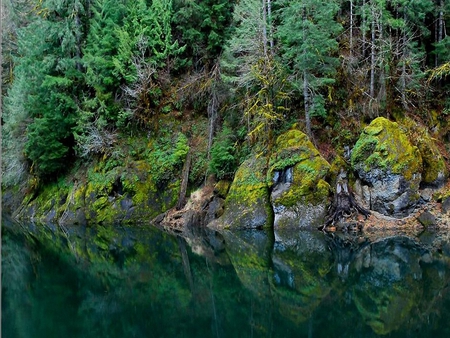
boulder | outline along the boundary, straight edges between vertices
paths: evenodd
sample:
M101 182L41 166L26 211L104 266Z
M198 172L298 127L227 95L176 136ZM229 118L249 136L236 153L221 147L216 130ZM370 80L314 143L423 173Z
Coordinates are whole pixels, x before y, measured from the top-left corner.
M330 185L324 180L330 168L329 163L323 158L305 134L298 130L292 129L278 137L272 154L270 158L269 168L267 176L268 183L271 187L271 201L274 211L274 228L281 228L286 227L293 228L316 227L323 224L330 190Z
M401 123L408 129L408 133L413 144L417 146L421 155L423 164L422 175L422 185L427 187L438 188L444 184L448 176L448 172L445 160L439 150L435 141L429 134L426 128L420 125L414 121L406 117Z
M266 168L266 159L261 157L257 158L254 156L243 162L237 171L226 198L224 212L223 216L216 222L212 222L211 227L218 228L241 229L249 229L268 228L272 227L273 221L273 215L272 208L270 204L269 191L265 176Z
M423 164L419 149L411 144L407 136L397 123L389 121L385 118L379 117L366 127L360 137L352 151L351 164L359 179L357 183L361 195L364 203L371 209L386 215L397 217L402 217L410 213L414 208L419 200L419 186L421 181Z
M437 220L435 216L431 213L428 211L424 211L424 212L420 214L417 218L417 219L425 228L432 227L437 225Z
M442 202L442 213L445 214L446 214L450 213L450 196L446 197L445 197Z

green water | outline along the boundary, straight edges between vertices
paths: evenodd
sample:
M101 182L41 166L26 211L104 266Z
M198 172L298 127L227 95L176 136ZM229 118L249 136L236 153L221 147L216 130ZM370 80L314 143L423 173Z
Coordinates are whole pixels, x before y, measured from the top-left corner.
M419 237L400 236L371 240L364 236L332 236L317 232L302 232L269 234L259 231L254 232L220 233L204 229L191 229L182 236L170 235L153 228L107 226L62 228L53 225L41 226L18 224L5 220L2 229L2 338L81 337L341 337L450 337L450 245L442 234L423 234Z

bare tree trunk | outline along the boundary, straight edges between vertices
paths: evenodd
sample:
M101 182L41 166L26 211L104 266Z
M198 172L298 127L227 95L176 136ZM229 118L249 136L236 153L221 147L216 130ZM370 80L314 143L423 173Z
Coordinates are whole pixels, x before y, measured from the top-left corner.
M366 0L363 0L362 9L363 7L362 16L362 21L361 25L362 29L362 57L364 60L366 53L366 30L365 32L367 22L366 21L366 14L365 10Z
M207 158L210 159L210 152L215 132L217 121L219 105L218 83L220 80L220 70L218 62L217 62L213 69L211 73L212 81L211 90L210 88L211 94L210 101L207 108L209 122L208 129L208 139Z
M439 11L437 20L435 22L435 42L438 43L443 39L444 20L443 5L443 0L439 0ZM436 52L435 59L435 67L438 67L439 63L439 56Z
M375 46L376 41L375 40L375 11L373 7L371 9L372 14L371 35L371 58L370 79L370 89L369 93L371 98L375 97L374 96L374 92L375 72L375 55L376 51Z
M267 36L267 15L266 0L262 0L263 9L262 7L263 23L262 31L263 33L263 42L264 54L266 58L267 56L267 47L268 43Z
M310 101L311 99L309 89L308 75L306 71L304 71L303 74L303 91L304 99L305 119L305 125L307 134L310 139L313 140L312 130L311 130L310 109Z
M269 32L269 42L272 55L273 54L274 44L273 34L272 17L272 11L271 0L267 0L267 12L268 16Z
M402 102L403 109L407 109L406 90L406 60L408 55L407 48L407 36L406 29L404 29L402 36L401 46L400 47L402 51L401 53L402 57L402 68L400 80L400 86ZM406 24L407 19L407 15L405 10L404 17L404 21Z
M310 109L310 99L311 101L310 92L310 87L308 77L308 73L305 69L303 72L303 94L304 98L305 120L305 125L307 134L310 139L313 140L312 129L311 130ZM307 19L307 14L305 9L303 9L303 24L305 24ZM306 30L304 26L303 27L303 39L306 40ZM304 55L306 52L306 50L303 50Z
M350 54L350 58L352 58L353 54L353 0L350 0L350 20L349 43Z
M191 150L189 150L188 154L187 154L182 173L182 179L179 196L176 207L177 210L181 210L184 207L185 203L187 188L190 169L191 163Z

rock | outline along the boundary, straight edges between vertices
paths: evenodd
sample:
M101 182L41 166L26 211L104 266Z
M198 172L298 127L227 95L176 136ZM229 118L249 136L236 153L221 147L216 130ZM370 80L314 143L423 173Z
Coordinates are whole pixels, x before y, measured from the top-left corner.
M418 216L417 219L425 228L435 226L437 225L437 220L435 216L428 211L425 211Z
M271 187L271 200L275 215L274 228L292 227L296 228L307 227L316 227L323 224L330 188L325 179L330 167L328 163L320 154L305 134L298 130L293 129L283 134L278 137L271 156L267 178L268 183Z
M225 201L225 207L223 216L216 222L212 222L211 227L215 228L246 229L271 228L273 223L273 212L270 204L269 191L265 176L266 168L266 160L262 158L251 157L251 158L243 162L237 171Z
M437 188L442 186L445 182L448 176L448 172L445 161L438 148L425 127L419 125L411 119L405 118L402 122L408 129L409 134L412 135L411 140L418 148L421 155L423 165L422 176L422 185L429 186Z
M450 196L449 196L444 199L443 198L442 205L442 213L447 214L450 212Z
M351 159L352 168L356 171L362 186L366 186L369 193L364 202L372 209L385 215L397 217L405 216L413 210L419 200L419 187L422 175L422 158L417 147L413 146L397 123L379 117L364 129L352 152Z

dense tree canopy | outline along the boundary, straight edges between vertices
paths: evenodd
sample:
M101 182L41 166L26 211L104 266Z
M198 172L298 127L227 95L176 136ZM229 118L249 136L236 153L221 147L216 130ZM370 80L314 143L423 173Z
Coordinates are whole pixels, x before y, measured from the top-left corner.
M232 140L269 148L277 130L298 122L311 137L321 139L323 130L342 126L343 118L364 121L377 115L412 113L426 122L430 111L435 112L428 125L432 127L450 111L450 101L448 97L450 50L447 22L450 18L450 2L442 0L336 0L325 2L306 0L241 0L237 1L157 0L8 0L2 2L3 24L2 93L4 105L3 134L5 184L13 185L25 181L27 174L42 180L54 180L77 161L88 161L91 157L110 153L119 135L127 135L133 128L157 130L160 116L176 110L180 115L195 113L210 119L208 130L210 144L219 128L227 129L216 141L226 145L226 154L232 154ZM215 161L211 166L216 173L229 173L229 162L217 160L219 145L214 148ZM325 137L342 137L343 129Z

